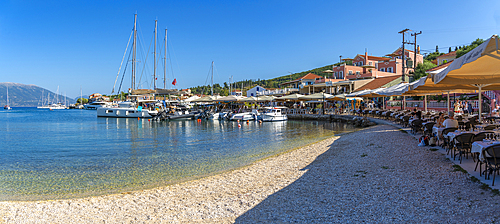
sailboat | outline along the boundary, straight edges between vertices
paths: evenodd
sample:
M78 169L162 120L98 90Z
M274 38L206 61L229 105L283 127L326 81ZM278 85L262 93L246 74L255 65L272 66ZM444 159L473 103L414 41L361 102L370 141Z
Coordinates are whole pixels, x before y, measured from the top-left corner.
M9 105L9 98L8 89L8 85L6 86L7 88L7 105L4 106L4 109L7 110L11 110L12 109Z
M103 117L126 118L150 118L158 114L158 111L148 109L147 105L155 104L156 100L150 100L144 99L144 96L140 95L128 95L136 99L132 102L128 101L118 103L118 106L111 107L109 106L105 106L97 108L97 117ZM129 89L129 94L134 94L136 85L136 56L137 34L137 14L135 14L134 17L133 39L132 46L132 61L131 89ZM155 38L156 36L156 25L155 27ZM155 47L156 45L156 37L155 39ZM156 58L154 63L156 65ZM156 51L155 53L155 59L156 57ZM118 74L121 72L119 70ZM127 46L128 49L128 43Z

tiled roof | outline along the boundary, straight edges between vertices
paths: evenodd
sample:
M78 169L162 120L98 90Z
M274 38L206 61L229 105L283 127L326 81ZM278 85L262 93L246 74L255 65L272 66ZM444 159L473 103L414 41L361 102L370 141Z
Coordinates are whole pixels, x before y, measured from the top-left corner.
M282 83L279 85L284 85L297 82L304 79L311 79L316 80L318 78L323 78L323 77L310 73L304 76L289 82Z
M355 90L357 91L371 89L376 89L381 87L401 77L400 75L395 75L393 76L389 76L377 78L373 79L372 81L357 89Z
M391 59L391 58L382 57L374 56L370 56L369 54L368 59L368 60L383 61L387 61ZM364 55L358 55L360 56L364 58Z
M439 69L444 68L450 65L453 61L451 61L446 63L445 63L441 65L440 65L428 70L425 71L428 72L434 71Z
M323 77L316 75L312 73L310 73L306 75L295 80L293 81L297 81L305 79L313 79L315 80L317 78L323 78Z
M447 57L456 56L457 51L456 53L456 51L452 51L452 52L438 56L437 58Z

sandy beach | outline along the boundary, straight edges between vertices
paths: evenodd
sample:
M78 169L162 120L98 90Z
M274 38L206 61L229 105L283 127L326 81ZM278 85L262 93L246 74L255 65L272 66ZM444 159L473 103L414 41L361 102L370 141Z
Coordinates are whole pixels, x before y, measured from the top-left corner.
M442 223L488 223L500 221L500 196L487 189L481 189L481 183L472 182L468 174L454 171L453 164L440 153L431 151L426 147L418 147L415 138L391 126L378 125L355 132L346 134L260 161L240 169L201 179L154 189L119 194L77 199L27 202L0 202L0 223L208 223L336 223L357 222L380 223L421 222Z

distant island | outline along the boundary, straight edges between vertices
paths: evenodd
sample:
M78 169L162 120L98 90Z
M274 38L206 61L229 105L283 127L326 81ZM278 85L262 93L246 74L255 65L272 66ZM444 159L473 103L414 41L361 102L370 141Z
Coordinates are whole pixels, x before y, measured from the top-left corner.
M7 97L7 87L8 85L9 103L11 107L34 107L41 106L43 100L43 103L47 104L47 102L56 103L56 98L60 102L69 104L73 104L77 100L61 95L57 95L49 90L43 88L35 85L30 84L30 85L25 84L6 82L2 82L4 83L0 83L0 105L6 105Z

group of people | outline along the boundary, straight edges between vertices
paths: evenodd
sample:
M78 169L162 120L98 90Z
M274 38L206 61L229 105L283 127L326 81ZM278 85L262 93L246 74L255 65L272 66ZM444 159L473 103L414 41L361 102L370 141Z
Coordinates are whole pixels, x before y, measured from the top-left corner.
M473 112L472 104L471 103L464 100L463 101L457 100L454 104L454 112L457 113L468 114L472 114Z

